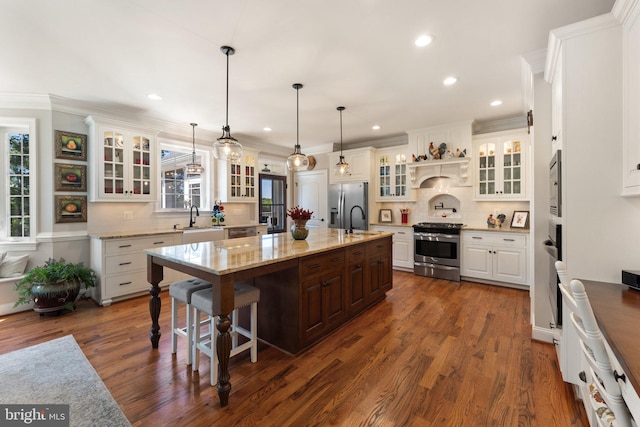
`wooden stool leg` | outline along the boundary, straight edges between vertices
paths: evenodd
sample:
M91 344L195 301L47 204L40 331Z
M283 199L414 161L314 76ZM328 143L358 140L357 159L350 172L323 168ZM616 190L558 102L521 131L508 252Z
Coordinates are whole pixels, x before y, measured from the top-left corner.
M172 307L171 330L171 342L172 354L177 354L177 337L175 331L178 326L178 309L176 300L172 297Z
M200 339L200 311L194 308L193 311L193 325L194 329L193 336L192 340L189 345L192 346L192 355L193 359L192 368L193 371L198 371L199 367L200 356L200 352L198 348L198 344Z
M257 303L255 302L251 304L251 314L250 318L251 328L251 339L252 343L251 348L251 362L254 363L257 361Z

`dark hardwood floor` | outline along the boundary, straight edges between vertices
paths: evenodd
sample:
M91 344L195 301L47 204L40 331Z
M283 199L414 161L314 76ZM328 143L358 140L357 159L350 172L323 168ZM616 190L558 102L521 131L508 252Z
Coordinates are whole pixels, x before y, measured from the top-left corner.
M102 308L89 301L82 301L76 312L56 317L41 317L31 311L0 317L0 352L5 353L69 334L73 335L115 399L134 426L198 426L202 425L291 426L588 426L586 416L570 387L561 380L553 345L531 340L529 294L525 291L465 282L459 283L417 277L410 273L394 272L394 288L383 301L298 357L289 356L267 346L261 346L257 363L253 364L245 357L231 359L232 390L227 408L220 407L215 388L209 386L208 358L202 355L199 375L185 365L185 343L181 339L177 356L170 354L170 302L167 292L162 292L161 333L160 348L152 351L149 339L148 297L141 297Z

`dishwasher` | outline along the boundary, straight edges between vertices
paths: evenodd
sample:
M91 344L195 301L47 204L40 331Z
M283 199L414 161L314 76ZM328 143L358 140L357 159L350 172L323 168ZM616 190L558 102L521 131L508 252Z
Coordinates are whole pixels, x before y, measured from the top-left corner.
M256 236L257 234L256 227L241 227L239 228L229 228L228 231L228 239Z

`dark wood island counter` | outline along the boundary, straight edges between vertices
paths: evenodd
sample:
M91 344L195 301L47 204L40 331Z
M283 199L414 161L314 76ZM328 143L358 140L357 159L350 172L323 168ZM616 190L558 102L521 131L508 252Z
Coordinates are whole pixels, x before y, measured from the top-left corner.
M383 298L387 290L392 289L391 256L391 233L365 231L347 235L343 230L327 229L313 229L306 240L296 241L287 233L258 236L229 240L172 246L144 250L148 259L147 266L150 289L151 340L153 348L157 348L160 335L158 319L161 307L159 282L163 279L163 268L167 267L212 282L214 292L213 312L219 316L216 325L218 332L216 341L219 364L219 381L217 389L222 407L227 405L230 388L228 365L231 345L229 316L234 307L234 282L249 281L261 290L258 333L261 339L291 354L298 354Z

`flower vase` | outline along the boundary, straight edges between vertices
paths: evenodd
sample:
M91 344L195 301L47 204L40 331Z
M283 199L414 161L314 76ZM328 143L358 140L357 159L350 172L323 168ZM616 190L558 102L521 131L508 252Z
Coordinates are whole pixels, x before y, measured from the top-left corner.
M306 228L307 220L294 220L294 224L292 225L291 230L292 237L296 240L302 240L306 239L310 231Z

